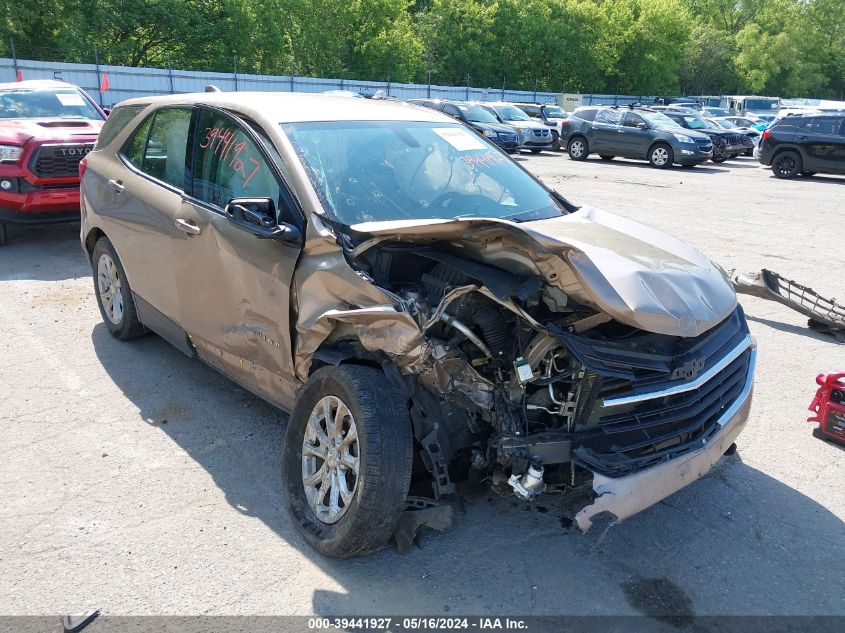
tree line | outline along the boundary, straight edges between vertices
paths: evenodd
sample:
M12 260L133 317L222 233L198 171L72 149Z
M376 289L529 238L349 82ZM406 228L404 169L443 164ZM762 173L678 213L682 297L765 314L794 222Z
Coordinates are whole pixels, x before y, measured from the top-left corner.
M232 70L236 64L239 72L443 84L531 90L633 94L713 94L746 93L801 97L845 98L845 0L40 0L36 2L3 1L0 50L23 58L92 62L95 54L100 63L202 70Z

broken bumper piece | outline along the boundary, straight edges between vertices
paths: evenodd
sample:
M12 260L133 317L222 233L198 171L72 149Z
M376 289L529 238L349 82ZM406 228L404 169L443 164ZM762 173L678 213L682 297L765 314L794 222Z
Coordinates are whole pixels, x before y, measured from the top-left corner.
M698 450L629 476L613 478L594 472L593 488L597 496L592 504L584 508L576 515L575 520L582 532L586 533L592 525L594 516L604 513L612 514L614 525L667 497L707 474L712 467L729 448L746 424L752 400L754 367L756 359L756 349L752 349L750 368L742 391L738 397L719 419L720 431Z

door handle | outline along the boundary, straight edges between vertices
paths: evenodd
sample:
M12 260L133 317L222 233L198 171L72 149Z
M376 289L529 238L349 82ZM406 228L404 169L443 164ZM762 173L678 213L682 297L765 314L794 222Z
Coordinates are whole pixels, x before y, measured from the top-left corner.
M808 139L808 137L804 135L800 135L799 134L798 139L802 141L807 141Z
M122 193L125 187L120 180L108 180L108 184L111 189L116 193Z
M186 220L180 218L175 220L174 224L176 228L184 232L189 235L199 235L202 231L202 229L196 225Z

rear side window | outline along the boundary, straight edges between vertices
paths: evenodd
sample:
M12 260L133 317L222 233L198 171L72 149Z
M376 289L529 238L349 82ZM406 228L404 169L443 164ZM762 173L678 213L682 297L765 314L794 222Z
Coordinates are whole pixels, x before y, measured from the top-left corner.
M192 108L166 108L157 111L139 127L129 144L124 154L131 164L141 171L161 181L183 190L187 189L186 174L186 163L188 139L192 114Z
M198 199L221 208L225 207L231 199L244 197L255 198L272 198L278 207L281 201L279 183L270 166L259 148L237 122L223 114L208 110L201 110L197 130L196 150L193 168L193 195Z
M586 121L594 121L597 111L594 109L588 109L580 110L581 109L574 111L573 116Z
M619 113L614 110L601 110L595 117L595 121L600 123L611 124L617 124L619 117Z
M130 163L139 170L142 169L144 152L153 116L149 116L144 121L136 130L128 144L125 148L123 154Z
M142 105L136 105L132 106L125 106L114 108L106 120L98 138L95 149L98 150L109 145L134 117L138 115L146 106Z
M809 131L815 134L828 135L839 135L841 127L842 119L834 116L817 116L812 119L812 123L809 129Z
M783 119L778 127L785 131L810 131L813 123L813 117L805 116L798 116L796 117L786 117Z

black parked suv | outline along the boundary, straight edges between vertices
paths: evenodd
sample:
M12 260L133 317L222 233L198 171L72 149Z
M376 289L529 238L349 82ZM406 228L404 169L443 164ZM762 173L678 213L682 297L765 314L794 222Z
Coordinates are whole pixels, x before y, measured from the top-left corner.
M743 141L743 135L739 133L721 129L710 124L700 114L677 112L667 109L662 112L683 128L706 134L710 137L713 144L712 162L720 163L730 158L734 158L740 154L745 152L747 148Z
M479 134L484 136L493 143L509 153L518 153L520 145L518 135L511 127L499 123L495 116L482 107L473 104L435 99L410 99L407 103L427 107L442 112L462 122Z
M817 173L845 174L845 111L785 116L763 132L759 147L759 159L761 164L771 167L775 175L780 178L792 178L798 175L811 176Z
M610 160L618 156L628 158L648 160L653 167L668 168L675 164L691 167L711 159L713 145L708 135L682 129L674 121L663 114L647 108L631 107L593 107L578 108L570 118L570 131L567 150L572 160L585 160L590 153L598 153L603 160Z

